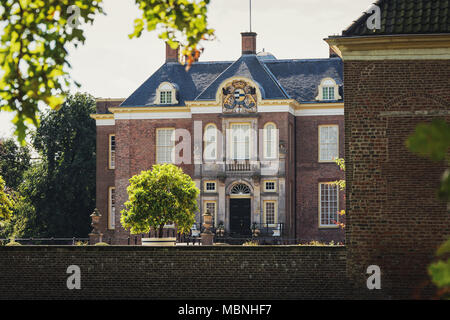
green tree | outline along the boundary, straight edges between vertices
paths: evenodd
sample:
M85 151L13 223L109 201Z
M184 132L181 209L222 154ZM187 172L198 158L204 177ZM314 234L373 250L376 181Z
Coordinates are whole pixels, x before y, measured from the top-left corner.
M183 173L181 169L171 164L165 164L163 165L154 165L152 170L140 172L141 174L133 176L130 180L130 185L127 189L129 199L125 204L125 208L121 213L121 222L124 228L128 230L133 234L146 233L153 229L157 232L157 237L162 237L164 226L171 223L175 223L179 234L189 231L195 221L195 212L198 211L197 200L199 191L191 177Z
M6 140L0 141L0 173L3 177L5 181L7 187L16 190L21 182L22 182L24 173L30 166L31 157L30 150L28 146L18 146L14 140L15 139L8 139Z
M2 177L0 175L0 225L11 218L12 210L14 203L10 194L9 195L6 191L5 183Z
M19 141L24 143L28 124L32 123L37 127L39 123L38 106L43 103L57 110L62 103L71 83L78 84L72 80L69 74L68 48L72 45L76 47L85 41L84 31L77 24L93 23L95 16L103 13L102 0L1 0L0 5L0 81L0 109L17 113L13 121ZM167 40L172 47L176 47L177 39L184 48L183 53L189 56L188 63L193 62L193 56L199 56L198 42L212 38L214 31L207 27L206 11L209 0L135 0L142 13L142 18L135 20L134 31L129 37L139 37L144 29L151 31L157 29L161 38Z
M52 110L43 116L41 123L34 136L33 145L41 156L42 162L33 166L24 179L24 183L20 186L19 191L32 205L35 209L35 225L41 236L66 237L82 237L87 236L90 230L90 214L95 207L96 147L96 129L95 122L89 115L95 112L95 99L87 94L76 94L68 97L59 111Z

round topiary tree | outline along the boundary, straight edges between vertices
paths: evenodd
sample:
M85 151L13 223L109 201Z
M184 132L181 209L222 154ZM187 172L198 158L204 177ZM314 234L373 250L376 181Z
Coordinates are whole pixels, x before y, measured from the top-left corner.
M197 200L200 191L195 185L190 176L184 174L182 170L174 165L170 164L164 164L162 165L154 165L152 170L140 172L141 174L133 176L130 180L130 184L127 190L129 199L125 204L125 209L121 211L121 223L124 228L130 230L131 234L148 233L152 229L156 231L156 237L163 238L163 229L165 225L175 223L178 233L184 233L190 230L195 221L195 212L198 211Z

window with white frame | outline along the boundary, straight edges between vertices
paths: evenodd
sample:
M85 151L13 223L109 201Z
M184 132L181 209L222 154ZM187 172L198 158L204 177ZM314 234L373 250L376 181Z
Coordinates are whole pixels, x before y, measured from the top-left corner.
M157 150L157 163L174 163L175 155L175 129L171 128L166 128L164 129L157 129L156 146Z
M319 186L319 200L320 222L320 227L337 227L336 222L338 222L338 186L334 184L330 183L320 183Z
M205 143L205 149L204 156L205 160L216 160L217 156L217 129L215 125L211 124L206 126L205 131L204 137Z
M324 125L319 127L319 162L331 162L339 157L339 129L338 125Z
M264 158L269 159L275 159L277 155L277 142L278 144L277 137L278 137L277 133L277 129L275 125L276 124L270 123L264 126L263 140Z
M264 191L267 192L275 192L276 190L276 182L274 181L265 181L264 184Z
M264 201L264 223L269 226L275 226L275 225L277 222L277 212L276 201Z
M108 200L109 204L108 205L108 229L115 229L115 189L114 187L110 187L109 189Z
M327 86L323 87L323 100L335 100L335 96L334 92L335 90L334 86Z
M339 93L339 86L334 79L330 78L323 78L318 88L318 95L315 100L324 101L336 101L342 99L342 98Z
M115 135L110 135L109 138L109 169L115 169L115 160L116 144Z
M172 102L172 91L160 91L160 103L163 104L171 104Z
M231 152L233 160L250 160L250 140L251 128L250 124L231 124Z
M156 91L155 99L154 103L160 105L174 105L178 104L178 101L176 97L177 95L177 90L178 86L176 84L168 82L164 82L159 85L159 86Z
M212 215L212 225L215 226L216 226L216 202L214 201L205 201L205 213L208 212Z
M214 181L206 181L205 184L205 191L208 192L216 192L216 182Z

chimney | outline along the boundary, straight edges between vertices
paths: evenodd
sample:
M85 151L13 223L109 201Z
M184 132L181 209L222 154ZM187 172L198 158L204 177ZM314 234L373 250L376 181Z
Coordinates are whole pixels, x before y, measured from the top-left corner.
M329 57L332 58L339 57L339 55L333 50L331 46L329 48Z
M256 38L257 34L253 32L243 32L242 34L241 32L242 38L242 54L256 54Z
M179 45L177 49L172 49L168 43L166 41L166 62L179 62Z

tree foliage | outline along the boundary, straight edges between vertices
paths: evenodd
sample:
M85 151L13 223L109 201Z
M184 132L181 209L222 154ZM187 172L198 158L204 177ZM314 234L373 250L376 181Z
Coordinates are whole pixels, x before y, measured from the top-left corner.
M84 43L85 38L81 29L74 28L76 22L92 23L95 14L102 12L100 5L101 0L2 0L0 7L0 20L4 26L0 41L0 109L16 112L16 117L12 120L16 127L15 133L23 143L26 133L26 123L32 123L37 126L39 122L38 117L38 104L43 102L51 108L55 109L59 107L63 101L63 97L70 84L71 80L66 67L70 67L68 60L68 48L70 44L76 45ZM78 8L75 12L74 5Z
M87 94L76 94L68 97L59 111L52 110L43 116L41 123L34 136L33 145L42 157L42 164L35 166L33 171L28 174L34 176L27 179L27 185L22 186L24 194L35 207L38 222L41 226L43 235L57 237L73 236L77 237L86 236L90 230L90 214L95 207L96 149L96 129L95 122L89 115L95 112L95 99Z
M189 231L195 221L195 212L198 211L197 200L199 191L191 177L183 173L181 169L171 164L165 164L163 165L154 165L152 170L140 172L141 174L133 176L130 180L130 184L127 190L129 198L125 204L125 208L121 213L121 223L125 229L130 229L131 234L146 233L152 229L158 231L158 236L161 237L164 226L168 224L175 223L179 233L183 233Z
M345 159L341 158L337 158L336 160L335 158L335 163L339 166L340 170L345 172L346 167L345 166ZM346 186L346 182L343 178L342 180L340 180L333 182L333 184L338 186L340 190L341 191L345 191ZM334 221L334 223L343 229L345 228L345 223L338 221ZM344 217L346 213L346 211L345 210L341 210L337 213L342 217Z
M18 146L14 140L15 139L8 139L6 140L0 141L0 173L3 177L6 183L6 187L11 189L16 190L21 182L23 181L23 177L24 173L30 166L31 157L30 150L29 146Z
M175 50L179 45L183 48L182 54L187 57L188 67L198 57L203 49L197 47L202 40L212 40L214 37L214 30L209 28L207 24L207 6L211 0L191 1L193 0L134 0L142 12L142 17L134 20L134 31L129 38L140 37L145 28L148 31L159 30L159 37L167 42Z
M86 94L77 94L68 97L59 111L52 110L42 116L41 125L33 136L33 144L42 159L34 163L23 175L22 181L17 188L18 196L13 210L14 214L12 219L3 228L3 236L9 237L13 236L42 237L86 237L90 230L90 214L95 206L95 177L96 163L95 159L96 143L96 130L95 121L90 118L90 114L95 112L95 101L93 97Z
M38 106L43 103L54 109L60 108L69 87L74 82L69 75L70 64L68 60L68 50L70 45L77 46L85 42L84 32L78 25L93 23L95 15L103 13L102 0L1 0L0 5L0 38L0 109L17 113L13 121L16 128L15 132L20 142L24 144L28 124L39 125ZM166 40L174 48L178 46L178 42L182 45L184 54L188 57L188 65L201 54L198 48L199 41L211 39L214 35L214 30L208 28L206 14L209 0L134 0L142 12L142 17L134 21L134 31L129 37L139 37L144 29L149 31L158 30L160 38Z
M432 281L439 289L438 296L441 298L445 298L450 299L450 239L438 249L437 253L437 257L441 258L442 260L433 263L429 266L428 271L431 277Z
M6 192L5 183L2 177L0 175L0 223L4 222L10 219L11 218L12 210L14 203L11 196Z

